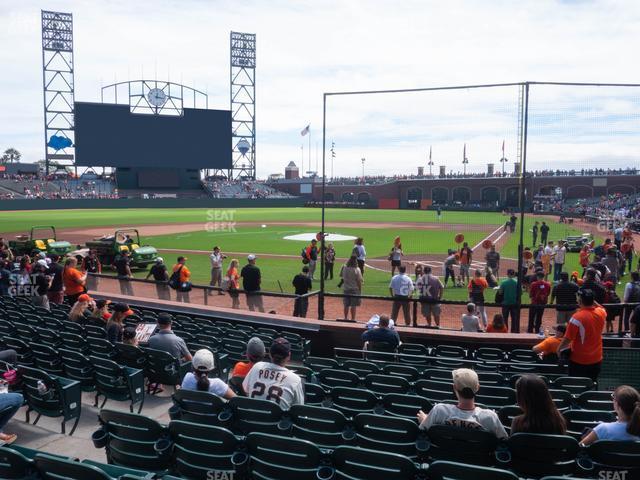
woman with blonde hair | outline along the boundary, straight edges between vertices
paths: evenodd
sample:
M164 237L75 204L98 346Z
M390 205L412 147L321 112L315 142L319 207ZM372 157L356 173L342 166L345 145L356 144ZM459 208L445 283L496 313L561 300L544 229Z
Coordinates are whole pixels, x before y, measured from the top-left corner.
M230 296L232 300L232 309L240 309L239 292L238 293L239 286L239 279L240 277L238 271L239 261L236 259L232 259L230 263L226 274L226 278L228 286L228 291Z
M87 294L81 294L73 305L69 313L69 320L73 322L80 323L84 323L87 318L85 314L89 308L95 308L95 304L92 298Z
M402 258L404 255L399 235L394 240L394 242L389 255L389 260L391 264L391 276L393 277L395 273L396 269L400 267Z

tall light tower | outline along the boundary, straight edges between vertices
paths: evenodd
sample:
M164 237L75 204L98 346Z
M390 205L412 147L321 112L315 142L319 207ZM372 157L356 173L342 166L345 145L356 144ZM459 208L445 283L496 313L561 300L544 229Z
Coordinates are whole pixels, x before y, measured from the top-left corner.
M362 182L363 184L366 183L365 180L365 163L366 159L363 157L362 159L361 157L362 167Z
M43 86L44 118L45 152L45 169L48 176L52 163L74 165L74 112L74 66L73 43L73 21L71 13L41 11L42 42Z
M231 88L230 96L232 120L232 140L233 144L232 157L232 167L227 174L229 178L247 177L251 179L256 179L256 165L255 161L256 147L255 113L255 79L256 57L256 34L230 32L230 66Z
M432 160L432 147L430 146L428 166L429 166L429 176L432 176L432 168L434 164L434 163Z
M464 144L463 153L463 158L462 162L463 166L463 173L466 177L466 167L469 162L468 159L466 155L466 143Z

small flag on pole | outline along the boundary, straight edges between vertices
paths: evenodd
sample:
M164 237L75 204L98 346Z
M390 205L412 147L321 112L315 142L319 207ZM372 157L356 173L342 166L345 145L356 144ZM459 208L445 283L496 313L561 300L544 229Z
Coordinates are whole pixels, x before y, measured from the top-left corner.
M301 136L306 136L310 131L310 125L309 123L301 132Z

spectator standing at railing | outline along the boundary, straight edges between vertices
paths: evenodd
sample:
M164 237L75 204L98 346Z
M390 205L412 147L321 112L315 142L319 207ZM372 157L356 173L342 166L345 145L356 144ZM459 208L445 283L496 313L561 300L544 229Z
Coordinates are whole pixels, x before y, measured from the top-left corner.
M444 286L438 277L432 274L432 268L429 266L424 266L423 273L416 281L416 288L419 293L419 297L421 305L421 312L425 319L429 327L432 325L431 320L432 315L435 323L436 327L440 327L441 306L439 302L442 296L444 290Z
M330 279L333 280L334 272L334 266L336 254L333 244L329 243L325 249L324 261L325 263L324 279L326 280Z
M172 272L178 276L178 283L176 289L176 301L179 302L190 303L190 297L189 293L191 289L191 273L186 265L187 257L180 256L177 258L177 262L173 267Z
M529 333L536 333L540 331L545 308L551 289L551 284L544 279L544 272L537 272L536 279L530 286L529 294L531 300L531 304L529 308L529 317L527 331Z
M484 295L484 291L488 288L488 284L486 280L482 275L482 270L476 269L474 277L470 281L468 285L469 297L470 302L475 305L481 317L483 326L486 328L488 322L487 315L484 304L485 300Z
M93 274L100 274L102 266L97 255L96 250L92 249L89 251L89 255L83 258L81 270L87 274L86 287L88 291L96 291L98 288L99 277L98 277Z
M232 299L232 309L239 309L240 305L239 298L239 279L240 277L238 271L239 261L236 259L232 259L230 263L226 274L227 286L229 295Z
M251 254L247 256L248 264L243 267L240 274L243 280L243 288L246 294L247 305L250 311L255 311L256 309L261 312L264 312L263 299L260 291L261 287L261 271L256 265L256 255Z
M507 278L500 283L499 290L503 297L501 305L502 307L502 315L505 326L508 328L509 317L511 317L511 331L514 333L518 333L520 328L520 310L517 301L518 283L516 277L516 272L512 269L507 269Z
M294 276L292 283L295 289L295 294L298 295L294 302L293 316L305 318L308 310L308 297L304 296L312 289L312 281L309 275L309 269L306 265L302 267L302 272Z
M412 280L406 273L406 266L402 265L399 268L399 273L392 278L389 287L390 292L394 299L392 306L391 317L397 324L398 318L398 314L401 308L402 308L404 319L407 326L411 325L411 316L409 299L414 291L414 285Z
M223 260L227 257L222 254L218 246L214 246L212 252L209 257L211 265L211 276L210 285L220 287L222 286L222 276ZM223 291L219 289L218 294L220 295L224 295ZM206 294L210 294L209 290Z
M631 272L631 277L629 282L625 286L622 302L624 303L640 303L640 272ZM628 331L630 327L629 322L631 314L633 310L632 308L626 308L624 314L624 327L625 331Z
M554 282L558 282L560 279L560 274L562 271L565 263L566 255L566 246L565 248L564 243L561 239L555 247L554 246L552 256L554 261L554 265L553 272Z
M364 245L364 241L362 237L360 237L355 240L355 245L353 250L353 254L355 254L357 259L357 265L363 277L364 274L365 265L366 257L366 250Z
M169 277L167 268L162 257L157 257L154 265L150 269L146 277L147 280L152 276L155 282L155 286L158 298L162 300L171 300L170 290L168 285Z
M463 246L459 252L460 275L463 282L467 283L470 279L470 267L473 257L473 250L469 246L467 242L463 242Z
M490 267L492 271L498 280L499 276L500 253L496 251L496 247L493 243L485 256L486 266Z
M403 254L402 245L400 241L400 237L395 237L394 242L389 254L389 258L391 265L391 276L393 277L395 273L396 268L400 269L399 268L401 264Z
M357 257L353 254L342 268L340 272L341 281L339 282L338 286L343 288L343 307L344 319L348 319L348 314L350 313L351 320L355 320L357 307L361 304L360 294L361 295L363 280L362 274L358 266Z
M78 262L76 258L71 257L66 260L63 275L63 279L65 294L65 296L69 304L74 304L80 295L85 292L86 275L76 269Z
M556 316L557 324L562 325L566 325L576 309L577 305L576 295L580 287L575 283L569 280L568 272L561 272L559 277L560 281L552 288L550 303L556 303Z
M113 265L115 267L120 287L121 295L133 296L134 294L130 279L133 277L130 266L130 258L128 250L123 250L115 259Z
M568 371L570 377L587 377L596 382L600 372L603 355L602 333L606 318L606 311L595 299L594 293L589 289L581 288L578 293L578 309L569 322L565 335L558 349L558 355L570 346L571 351Z

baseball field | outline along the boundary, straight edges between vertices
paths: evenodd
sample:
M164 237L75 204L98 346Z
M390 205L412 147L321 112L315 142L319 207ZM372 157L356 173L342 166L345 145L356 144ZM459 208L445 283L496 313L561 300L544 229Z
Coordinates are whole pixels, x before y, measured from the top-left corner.
M309 243L305 240L291 240L284 237L302 234L314 235L320 231L321 210L311 208L192 209L122 209L106 210L0 211L0 231L5 238L27 232L32 225L54 225L59 239L82 245L85 241L111 233L119 227L138 227L143 243L156 247L168 265L172 265L178 255L186 255L194 284L208 284L210 276L208 253L217 244L229 260L236 257L244 266L247 253L257 254L263 278L263 290L292 292L291 279L302 267L300 251ZM362 237L367 251L367 266L363 293L367 295L388 295L390 272L388 255L396 236L400 236L408 272L412 274L416 263L431 266L438 275L443 275L442 265L449 249L460 248L453 238L461 233L474 251L473 267L482 268L486 251L481 244L486 238L492 241L502 256L501 274L516 266L519 237L519 226L513 234L503 228L509 217L501 213L444 211L439 219L435 211L400 210L326 209L326 232L351 237ZM558 224L556 218L526 216L524 242L527 247L532 243L530 230L535 220L545 220L550 226L549 240L557 240L586 231L587 226ZM327 281L326 290L339 293L337 277L340 267L351 253L353 240L333 241L337 256L334 279ZM449 286L443 298L451 300L467 300L467 289ZM569 253L565 270L578 270L578 253ZM319 288L319 264L313 289ZM146 277L146 271L136 271L136 277Z

